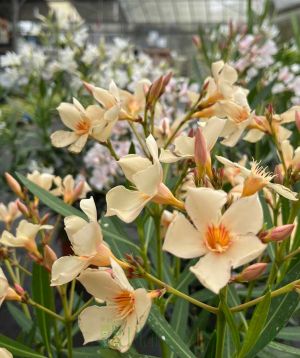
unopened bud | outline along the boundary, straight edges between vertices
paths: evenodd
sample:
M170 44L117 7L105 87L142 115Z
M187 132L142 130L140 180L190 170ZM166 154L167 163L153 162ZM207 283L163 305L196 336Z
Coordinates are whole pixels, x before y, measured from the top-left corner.
M201 41L199 36L195 35L193 35L192 38L193 44L194 44L196 48L200 48L201 46Z
M300 133L300 112L296 111L295 114L295 122L298 130Z
M46 268L50 271L51 271L52 266L55 261L57 260L57 256L56 254L49 245L45 245L44 248L44 254L43 263Z
M47 223L49 219L50 215L50 213L46 213L42 218L41 217L40 224L43 225Z
M192 128L190 128L188 133L188 137L193 138L195 136L194 129Z
M195 161L197 165L205 166L206 163L208 159L208 153L206 140L200 127L197 128L195 135L195 144L194 149Z
M76 201L82 194L85 184L85 180L81 180L76 186L73 193L73 201Z
M5 176L7 183L13 192L22 199L25 197L20 185L17 181L17 180L13 178L10 174L6 172L5 175Z
M249 282L255 280L261 276L265 271L267 267L267 263L261 263L263 262L259 263L256 263L245 268L240 274L235 277L234 278L233 280L237 282Z
M163 85L163 76L161 76L151 84L151 85L148 92L146 101L147 103L148 108L152 107L158 99L160 95Z
M30 215L28 208L20 199L17 199L16 202L17 207L20 212L26 217L29 217Z
M294 224L287 224L285 225L279 226L272 229L267 232L267 233L264 238L263 236L261 239L264 243L267 243L272 241L279 242L284 240L288 238L291 234L294 228Z
M274 173L275 174L274 181L276 184L280 184L283 185L284 179L284 175L283 168L281 164L279 164L275 166Z
M87 91L91 94L93 94L93 85L90 84L84 81L83 84L83 85Z
M162 297L166 292L166 288L162 288L164 289L159 289L153 290L148 292L148 297L152 298L150 299L158 298Z
M23 296L25 293L25 291L19 284L15 283L14 286L15 290L18 295Z

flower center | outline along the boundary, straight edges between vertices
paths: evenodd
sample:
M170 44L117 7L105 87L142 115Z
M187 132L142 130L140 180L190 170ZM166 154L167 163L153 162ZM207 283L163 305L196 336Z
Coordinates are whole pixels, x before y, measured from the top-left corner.
M122 319L126 317L131 313L133 312L134 308L135 301L134 292L132 292L124 290L119 295L114 298L114 301L117 307L117 308L119 314Z
M231 243L231 238L228 230L222 224L218 226L210 225L207 229L205 236L205 243L208 249L211 251L220 253L226 251L229 247Z
M87 118L82 118L76 125L76 130L77 134L81 134L80 135L88 133L90 129L91 125L91 123L89 119Z

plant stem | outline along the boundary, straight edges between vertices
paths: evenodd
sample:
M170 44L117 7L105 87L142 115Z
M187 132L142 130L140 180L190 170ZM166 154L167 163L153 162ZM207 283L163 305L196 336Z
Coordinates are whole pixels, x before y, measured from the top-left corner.
M82 306L72 315L71 320L75 320L84 309L86 308L94 301L94 297L92 297Z
M72 315L73 306L74 298L75 289L76 283L76 279L73 279L71 284L69 300L69 314Z
M163 259L162 242L161 229L160 231L161 221L161 214L159 208L157 213L154 217L155 228L156 236L156 240L157 268L157 274L159 279L162 280L163 280Z
M137 130L134 123L133 123L129 121L130 122L128 122L133 132L141 147L144 153L147 157L149 157L149 153L146 146L145 141L140 135Z
M63 285L61 288L61 296L64 312L64 318L67 341L68 357L68 358L72 358L73 356L73 347L72 326L72 319L70 307L68 306L67 297L67 285Z
M110 140L108 139L106 143L101 143L106 147L117 162L119 160L119 158L114 149Z
M45 307L36 302L31 299L29 299L27 303L34 307L35 307L45 312L51 316L63 322L64 322L64 318L56 313Z
M216 347L216 357L220 357L220 358L224 356L223 353L224 349L225 335L226 321L225 316L222 310L222 305L227 305L226 300L227 302L227 287L224 287L220 292L219 296L220 296L219 310L217 314L217 318L216 335L217 335L216 340L217 338Z

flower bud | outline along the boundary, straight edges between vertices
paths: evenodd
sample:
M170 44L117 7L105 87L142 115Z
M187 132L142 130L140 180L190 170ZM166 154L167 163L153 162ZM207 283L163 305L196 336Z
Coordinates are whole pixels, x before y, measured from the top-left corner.
M53 263L57 260L57 256L55 252L53 251L49 245L45 245L44 248L44 258L43 263L46 268L50 271L51 271Z
M20 212L26 217L29 217L30 215L28 208L20 199L17 199L16 202L17 207Z
M294 224L288 224L280 226L279 226L269 230L265 236L261 238L264 243L267 243L272 241L279 242L284 240L288 238L291 234L294 228Z
M207 144L201 128L200 127L196 130L195 139L194 151L195 161L197 166L205 167L208 157Z
M255 280L261 276L265 271L267 267L267 263L265 263L259 262L261 263L256 263L251 265L247 267L238 275L234 278L234 281L241 282L249 282Z
M25 197L20 185L10 174L6 172L5 175L5 176L7 183L13 192L22 199Z
M83 81L83 85L88 92L92 95L93 93L93 86L87 82Z
M73 202L77 200L81 195L83 191L85 184L85 180L81 180L76 186L74 190L72 200Z
M295 122L298 130L300 133L300 112L296 111L295 114Z
M284 175L283 168L281 164L279 164L275 166L274 173L275 174L274 181L275 183L283 185L284 179Z
M40 224L43 225L47 223L49 219L50 215L50 213L46 213L45 216L44 214L40 221Z
M193 35L192 38L193 43L195 46L195 47L200 49L201 45L201 41L199 36L195 35Z
M25 291L19 284L15 283L14 286L15 290L18 295L23 296L25 293Z

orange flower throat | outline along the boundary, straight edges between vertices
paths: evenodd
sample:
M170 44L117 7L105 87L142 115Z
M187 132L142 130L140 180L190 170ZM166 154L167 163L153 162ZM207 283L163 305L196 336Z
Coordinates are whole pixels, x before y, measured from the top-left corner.
M91 126L91 122L88 118L84 117L76 124L76 130L77 134L81 135L89 133L90 128Z
M124 318L128 316L129 314L133 312L135 305L135 301L134 292L127 291L123 290L119 295L114 298L114 301L117 307L118 312L120 316L120 318Z
M212 225L208 227L205 236L205 243L208 249L211 251L220 253L226 251L229 247L231 243L231 240L229 232L222 224L218 226L216 226Z

